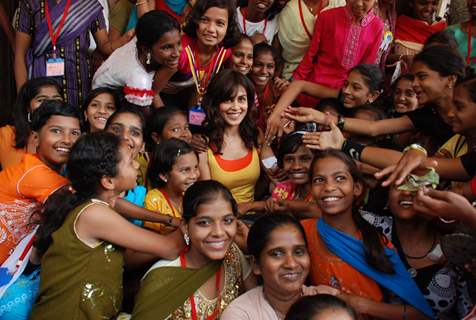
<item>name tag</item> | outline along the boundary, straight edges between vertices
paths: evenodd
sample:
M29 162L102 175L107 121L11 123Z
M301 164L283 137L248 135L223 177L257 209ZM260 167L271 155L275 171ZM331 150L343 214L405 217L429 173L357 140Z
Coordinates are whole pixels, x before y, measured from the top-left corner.
M48 58L46 64L46 75L47 77L51 77L64 76L64 69L65 71L64 63L64 59L60 58Z
M201 126L203 123L205 119L206 115L204 109L199 105L198 105L189 110L189 117L188 115L189 124L197 126Z

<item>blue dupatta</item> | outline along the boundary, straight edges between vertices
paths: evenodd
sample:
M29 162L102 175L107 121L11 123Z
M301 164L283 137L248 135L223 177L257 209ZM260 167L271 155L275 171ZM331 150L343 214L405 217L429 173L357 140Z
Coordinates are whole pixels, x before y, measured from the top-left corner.
M318 234L327 247L331 252L363 274L371 278L381 286L391 291L400 297L404 301L432 319L436 319L431 308L418 287L410 277L406 269L401 261L397 252L389 248L385 248L385 252L387 256L392 263L395 270L395 274L389 274L378 271L368 265L366 261L363 242L336 229L330 226L322 218L317 221Z

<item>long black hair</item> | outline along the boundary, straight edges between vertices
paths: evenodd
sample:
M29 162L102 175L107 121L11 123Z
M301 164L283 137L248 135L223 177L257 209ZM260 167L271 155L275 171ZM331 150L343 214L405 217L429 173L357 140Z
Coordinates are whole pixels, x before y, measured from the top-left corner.
M243 120L239 126L239 133L244 142L245 146L250 149L257 146L257 130L252 119L252 111L254 107L254 99L255 95L254 86L248 78L237 71L226 69L221 71L213 78L208 87L202 102L206 112L206 118L204 124L205 131L210 141L210 145L214 148L217 153L220 153L223 145L224 130L226 125L224 120L220 113L219 108L220 104L233 98L237 95L238 88L241 86L245 88L248 102L248 110Z
M67 165L68 169L68 177L71 182L71 188L63 188L57 191L47 199L38 231L35 245L41 253L45 253L52 241L52 235L64 222L66 218L73 209L82 203L92 198L98 193L102 177L115 177L118 173L118 165L121 159L119 148L121 143L119 138L112 134L107 132L98 132L86 134L79 138L72 148Z
M12 118L10 122L14 125L15 131L15 148L19 149L24 148L27 144L28 138L31 130L30 125L31 119L31 115L29 110L31 102L36 95L38 95L41 89L48 86L53 87L58 91L59 95L63 97L63 90L58 81L51 77L40 77L29 80L20 88L15 105L12 111Z
M159 188L165 186L166 182L160 178L160 174L165 174L171 171L175 163L180 156L190 153L195 153L194 149L186 142L176 138L172 138L155 145L155 146L148 164L147 175L148 180L153 188Z
M434 45L436 46L431 46L424 49L416 55L413 60L415 62L420 62L427 66L430 69L437 72L442 76L445 77L453 75L457 77L457 81L465 78L467 69L466 68L466 64L462 56L456 51L449 47L445 45Z
M393 265L385 253L384 242L388 240L381 234L361 216L359 209L365 193L364 191L359 198L355 199L352 210L352 218L358 229L361 232L363 241L365 254L367 263L378 271L390 274L395 272ZM363 187L365 186L364 177L353 160L353 159L343 152L335 149L329 149L316 153L311 168L311 175L314 170L314 168L318 161L327 158L334 158L343 162L346 166L355 183L361 183Z
M354 310L344 301L335 296L327 294L317 294L319 295L304 296L299 299L291 306L286 315L285 320L309 320L313 319L325 311L330 309L333 310L341 310L345 311L349 315L351 319L357 319L357 316Z
M224 48L231 48L238 44L240 37L240 33L236 17L236 8L231 0L198 0L192 9L186 20L186 22L183 30L190 38L195 39L197 38L197 34L198 26L200 20L203 15L209 8L216 7L228 10L228 24L227 31L224 38L223 43Z

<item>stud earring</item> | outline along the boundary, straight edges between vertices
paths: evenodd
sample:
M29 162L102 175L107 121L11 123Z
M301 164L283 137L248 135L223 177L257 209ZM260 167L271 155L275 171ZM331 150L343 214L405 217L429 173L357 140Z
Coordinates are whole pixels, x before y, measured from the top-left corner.
M146 64L149 65L151 64L151 54L149 51L147 54L146 60Z

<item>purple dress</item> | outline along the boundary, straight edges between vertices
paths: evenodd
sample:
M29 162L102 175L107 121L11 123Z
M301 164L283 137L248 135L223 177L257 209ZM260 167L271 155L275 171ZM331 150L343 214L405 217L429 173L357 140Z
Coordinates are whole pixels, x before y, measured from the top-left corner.
M106 27L101 4L96 0L72 0L65 22L57 41L57 55L65 60L65 76L58 77L64 88L67 102L78 107L82 104L90 89L92 73L88 49L90 44L89 32L93 33ZM15 23L16 31L26 33L32 37L32 44L27 53L26 62L29 79L46 76L46 65L47 55L52 53L53 49L45 15L45 2L48 1L48 6L54 30L56 33L64 11L67 0L61 0L58 4L55 0L20 0L18 14Z

